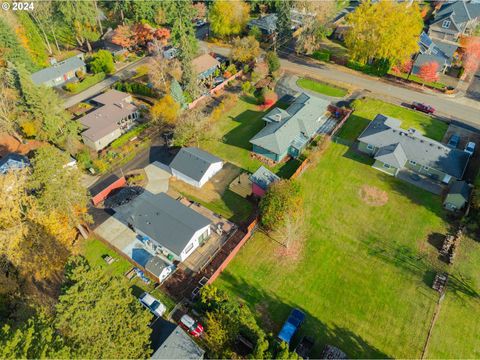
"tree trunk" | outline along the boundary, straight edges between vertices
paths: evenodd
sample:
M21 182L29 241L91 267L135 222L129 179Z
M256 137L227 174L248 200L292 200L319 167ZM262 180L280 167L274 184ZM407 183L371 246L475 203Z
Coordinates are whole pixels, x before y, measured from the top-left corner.
M30 14L31 16L38 27L41 31L43 35L44 39L44 44L46 47L49 53L49 55L52 55L53 53L50 43L42 25L35 16L31 13Z
M88 51L90 53L92 52L92 48L90 43L88 39L85 39Z
M97 20L100 30L100 31L103 36L103 29L101 21L99 14L97 3L97 0L94 0L94 4L97 15Z
M56 34L54 28L52 27L51 29L52 35L54 39L57 50L58 51L60 52L60 49L57 37L56 38Z

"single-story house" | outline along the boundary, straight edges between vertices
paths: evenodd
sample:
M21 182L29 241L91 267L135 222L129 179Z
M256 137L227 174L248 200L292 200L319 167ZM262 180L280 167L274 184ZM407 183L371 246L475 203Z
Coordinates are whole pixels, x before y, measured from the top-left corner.
M266 192L271 184L281 179L278 176L263 166L260 166L250 177L252 184L252 192L255 196L262 197Z
M5 174L10 171L18 170L23 169L31 165L28 159L28 158L20 154L14 153L10 153L0 159L0 174Z
M220 67L220 62L209 54L204 54L199 56L192 60L192 65L198 79L201 80L213 75L216 69Z
M211 234L211 221L207 218L164 193L154 195L148 192L144 192L131 202L116 209L120 213L131 229L141 236L142 241L145 242L151 241L150 245L155 253L161 253L170 260L175 261L184 261L201 244L208 239Z
M170 168L173 176L193 186L200 188L223 168L223 160L205 151L195 147L185 147L180 150L170 164Z
M92 46L93 50L101 50L101 49L109 51L113 56L121 56L128 53L128 49L119 44L112 40L112 38L115 33L114 29L109 28L100 40L96 41Z
M294 158L298 157L305 146L317 133L320 128L329 118L328 111L329 102L302 92L286 110L279 108L275 108L262 118L266 124L264 128L249 140L253 147L252 151L256 154L274 161L275 162L281 162L286 156L290 156Z
M179 326L162 318L159 318L153 327L151 335L151 345L154 351L151 359L195 360L203 360L205 351Z
M86 66L83 60L83 52L77 55L69 58L60 62L56 62L49 67L36 72L31 75L31 78L34 84L39 86L43 85L49 87L53 87L62 85L68 81L72 79L76 78L76 73L80 71L82 72L86 72Z
M462 150L452 149L441 143L424 136L415 129L411 128L407 130L402 129L400 120L378 114L365 129L359 137L359 150L372 156L375 160L373 167L395 177L399 171L408 170L448 184L455 180L461 180L468 163L469 155Z
M479 22L480 16L480 3L476 1L460 0L462 1L450 1L443 3L439 10L434 13L434 16L430 24L428 32L431 38L443 40L451 42L457 42L460 37L464 35L471 35L475 29Z
M463 181L454 181L451 185L448 192L443 204L446 209L453 211L460 210L468 203L472 189L472 188L467 182Z
M415 59L412 72L417 75L422 65L427 63L434 62L439 63L438 71L443 73L451 66L458 48L458 45L438 40L433 40L424 32L421 33L419 43L420 49L419 53Z
M137 107L132 102L132 95L115 90L110 90L92 99L92 102L96 103L99 107L87 114L78 120L86 129L82 133L82 139L87 146L97 151L101 150L107 146L113 141L132 128L139 117L139 113Z

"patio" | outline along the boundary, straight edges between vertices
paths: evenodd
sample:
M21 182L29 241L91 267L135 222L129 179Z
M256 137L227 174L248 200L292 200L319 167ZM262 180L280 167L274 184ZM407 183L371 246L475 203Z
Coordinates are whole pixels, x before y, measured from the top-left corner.
M416 186L427 191L437 195L441 195L444 190L446 189L446 185L444 185L429 178L425 176L420 175L410 170L403 169L397 172L396 177L400 179Z

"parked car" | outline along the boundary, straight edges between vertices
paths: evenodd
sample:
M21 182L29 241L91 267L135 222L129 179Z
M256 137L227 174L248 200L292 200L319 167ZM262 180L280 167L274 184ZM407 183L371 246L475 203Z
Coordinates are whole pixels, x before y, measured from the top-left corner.
M465 147L464 151L470 155L471 156L472 156L475 150L475 148L476 144L473 142L468 142L466 146Z
M302 358L306 360L307 359L309 359L310 353L314 345L314 339L308 336L304 336L301 340L299 344L297 346L294 351Z
M303 323L305 319L305 315L300 309L294 308L291 312L288 318L284 324L278 335L278 339L285 342L289 344L293 336Z
M204 330L202 325L191 317L186 314L182 316L180 320L179 325L187 331L190 335L194 337L198 337L201 336Z
M432 107L428 105L416 102L413 102L411 106L411 108L428 114L433 114L435 111L436 110Z
M457 148L460 141L460 136L457 134L452 134L447 144L448 147L452 149L456 149Z
M206 21L203 19L197 19L195 23L196 27L200 27L206 24Z
M165 305L148 293L145 292L140 296L139 301L155 315L159 317L161 317L166 311L167 310Z

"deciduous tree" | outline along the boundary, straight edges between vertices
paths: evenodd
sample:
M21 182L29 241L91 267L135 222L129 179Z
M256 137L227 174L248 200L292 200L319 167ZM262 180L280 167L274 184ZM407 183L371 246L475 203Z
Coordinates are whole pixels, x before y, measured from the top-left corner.
M480 36L471 36L467 37L463 37L460 42L463 49L463 67L465 72L470 75L475 74L475 73L479 67L480 63Z
M135 39L133 30L132 30L131 26L127 25L119 25L114 31L111 40L113 43L128 49L135 45Z
M434 61L431 61L421 65L419 70L418 75L424 82L434 82L438 80L438 72L439 66L438 62Z
M268 67L269 73L271 74L280 69L280 61L278 56L275 52L271 51L266 54L266 60Z
M96 74L103 72L107 74L112 74L115 70L114 62L113 57L110 51L106 50L100 50L92 56L92 60L88 63L91 71Z
M234 40L231 55L232 59L239 62L247 63L253 60L259 56L260 52L260 46L258 41L252 36L240 38L238 37Z
M205 19L207 15L207 8L204 2L198 2L193 5L193 6L196 12L196 14L197 18L201 19Z
M414 53L419 52L418 39L423 27L423 22L418 5L415 3L409 3L383 0L378 2L364 2L359 5L355 11L347 16L347 20L350 27L345 36L345 41L348 48L353 59L365 64L369 61L382 59L387 60L392 64L398 63L406 60Z
M216 36L223 37L240 34L245 28L249 19L249 13L250 9L247 3L242 0L233 1L223 0L215 0L211 6L209 13L210 28Z
M150 112L151 117L153 121L158 122L164 123L170 125L174 125L178 117L180 109L180 104L176 102L170 94L167 94L159 100L151 107Z

